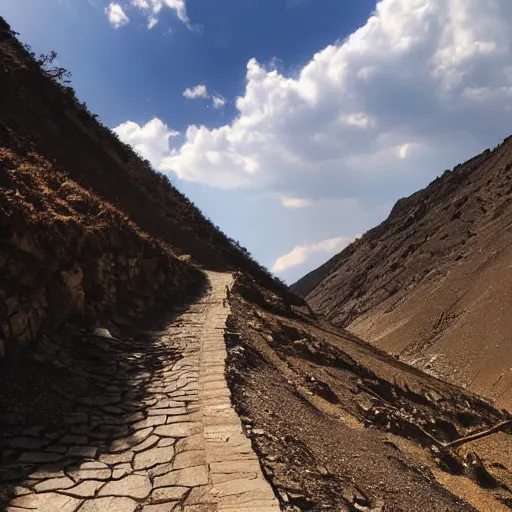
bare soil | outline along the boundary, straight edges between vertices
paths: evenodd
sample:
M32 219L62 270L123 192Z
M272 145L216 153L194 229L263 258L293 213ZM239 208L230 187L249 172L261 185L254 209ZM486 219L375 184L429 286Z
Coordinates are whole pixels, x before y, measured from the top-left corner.
M314 310L336 325L344 327L423 370L489 397L501 406L510 407L512 403L512 354L509 336L512 326L510 289L512 285L510 266L512 255L512 141L510 137L493 150L489 150L443 174L424 189L397 202L387 220L370 231L324 265L297 282L292 288L306 297Z
M286 312L270 311L271 295L262 293L268 299L256 304L245 299L256 284L240 276L231 300L233 313L227 338L230 356L228 373L235 402L254 444L261 455L265 471L281 497L283 510L361 510L404 511L507 510L512 498L509 468L496 458L500 450L485 448L485 439L499 440L501 451L506 451L510 432L509 416L486 401L461 389L424 374L386 354L346 332L311 317L308 322ZM478 432L486 431L505 422L503 433L488 435L478 443L467 442L453 448L445 446Z

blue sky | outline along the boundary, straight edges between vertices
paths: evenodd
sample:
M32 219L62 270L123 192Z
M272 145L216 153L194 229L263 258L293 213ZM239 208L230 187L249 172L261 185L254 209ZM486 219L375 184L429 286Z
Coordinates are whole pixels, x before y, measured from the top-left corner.
M76 94L106 123L176 184L227 234L239 240L260 261L291 283L343 248L351 239L383 220L396 200L415 191L444 171L510 134L512 105L511 35L512 8L506 0L384 0L380 2L361 0L123 0L0 0L0 13L36 52L58 51L61 65L72 71Z

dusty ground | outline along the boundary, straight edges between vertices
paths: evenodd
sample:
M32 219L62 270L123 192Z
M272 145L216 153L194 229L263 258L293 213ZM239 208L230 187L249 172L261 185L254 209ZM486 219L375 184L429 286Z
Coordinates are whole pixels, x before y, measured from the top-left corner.
M512 207L512 142L510 138L493 151L487 151L464 164L444 173L426 188L398 202L387 219L324 265L296 283L293 288L305 296L315 310L340 327L344 327L389 352L401 355L404 360L426 371L493 399L502 407L512 407L512 352L510 348L511 315Z
M502 460L510 442L509 433L499 433L449 449L446 444L508 421L509 417L478 397L424 374L377 350L345 332L311 319L307 322L297 316L269 311L269 302L247 302L244 298L252 295L251 284L246 282L231 299L233 312L228 339L230 359L229 376L235 402L256 447L263 459L263 467L280 495L285 510L359 510L406 511L507 510L512 503L510 460ZM492 449L486 446L491 442L499 444Z

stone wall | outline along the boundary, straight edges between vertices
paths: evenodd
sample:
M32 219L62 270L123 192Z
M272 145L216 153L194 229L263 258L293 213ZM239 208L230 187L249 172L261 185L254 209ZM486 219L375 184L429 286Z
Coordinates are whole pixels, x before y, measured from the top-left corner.
M80 187L42 158L35 155L21 157L4 148L0 152L0 275L0 354L15 351L19 347L37 341L42 333L51 332L67 321L75 321L91 329L98 325L108 325L114 316L136 318L143 313L173 299L178 300L186 294L198 288L203 279L202 274L183 260L176 257L167 246L143 233L122 213Z

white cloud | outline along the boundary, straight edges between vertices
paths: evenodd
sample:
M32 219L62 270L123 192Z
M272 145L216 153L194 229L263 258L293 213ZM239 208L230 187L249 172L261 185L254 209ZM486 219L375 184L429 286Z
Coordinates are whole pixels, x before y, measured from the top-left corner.
M281 204L286 208L296 209L297 208L302 208L310 206L312 203L312 201L308 199L304 198L297 198L291 197L281 196Z
M202 84L200 84L192 88L188 88L183 91L183 96L189 99L204 98L208 98L209 96L206 86Z
M192 125L187 128L182 145L169 150L167 136L157 149L145 138L143 146L154 166L164 172L173 172L181 179L223 189L264 189L281 199L282 215L269 221L281 227L287 221L289 233L294 229L294 240L316 236L327 239L342 234L353 234L352 226L360 216L419 188L447 168L498 142L510 132L510 113L512 109L512 3L508 0L383 0L365 25L343 41L324 48L293 76L284 75L274 66L267 68L253 59L248 62L245 91L235 102L237 112L232 121L213 129ZM338 212L338 207L319 199L358 198L360 205L355 214ZM311 265L322 252L314 252L299 244L287 261L308 258ZM382 218L373 216L355 229L365 229ZM334 226L318 235L318 224ZM302 198L312 201L313 205L307 208ZM280 258L275 264L281 268L284 261ZM301 219L293 224L289 217ZM156 143L163 135L156 133Z
M150 30L155 27L158 23L158 19L156 17L152 16L151 15L148 19L148 29Z
M340 120L347 125L357 127L363 129L371 126L373 122L369 117L361 113L356 114L341 115Z
M163 8L166 7L174 11L179 20L186 24L190 28L188 16L187 14L185 0L132 0L132 5L144 13L148 19L148 28L151 29L156 26L159 20L159 16Z
M405 143L394 148L395 153L399 159L403 160L408 158L410 156L411 152L418 144L412 143Z
M347 193L352 195L355 184L399 179L404 173L435 173L434 166L458 162L508 134L510 123L508 111L512 108L512 32L509 28L512 20L512 4L507 0L382 0L365 25L341 43L331 45L319 52L293 77L285 76L273 67L268 69L253 59L248 62L245 93L236 100L237 114L231 123L212 129L202 126L188 126L184 144L162 162L162 170L173 172L182 180L199 182L221 188L257 187L273 189L287 196L292 183L295 191L312 196L351 186Z
M125 13L121 5L114 3L110 3L105 9L105 13L109 22L114 28L118 28L123 26L129 23L129 18Z
M219 95L212 95L212 103L213 107L219 109L224 107L226 103L226 99Z
M185 89L183 92L183 96L189 99L195 99L199 98L212 100L212 106L217 109L220 109L224 107L226 103L226 99L218 94L210 94L207 88L204 84L200 84L194 87Z
M299 245L293 248L293 250L288 253L277 258L272 267L272 271L277 273L282 272L292 267L305 263L314 253L322 253L326 259L327 258L339 252L352 242L352 239L347 237L338 237L325 240L320 242L307 245Z
M158 169L161 165L164 158L168 155L170 150L169 145L170 138L179 135L179 132L169 129L163 122L155 118L141 126L134 122L130 121L123 123L115 128L114 131L119 137L124 142L131 145L142 157L148 159L154 167Z

